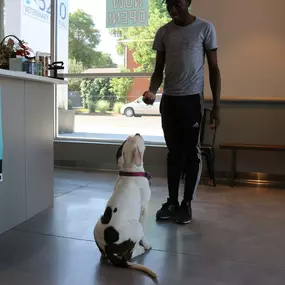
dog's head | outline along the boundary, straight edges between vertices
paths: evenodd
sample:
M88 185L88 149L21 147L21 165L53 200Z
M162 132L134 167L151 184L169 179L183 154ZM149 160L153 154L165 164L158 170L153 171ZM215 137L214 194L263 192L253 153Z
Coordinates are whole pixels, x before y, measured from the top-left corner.
M119 169L122 169L122 167L131 169L134 168L142 168L143 166L143 157L145 149L144 139L139 135L141 134L136 134L135 136L131 136L126 140L125 140L119 148L116 155L117 164Z

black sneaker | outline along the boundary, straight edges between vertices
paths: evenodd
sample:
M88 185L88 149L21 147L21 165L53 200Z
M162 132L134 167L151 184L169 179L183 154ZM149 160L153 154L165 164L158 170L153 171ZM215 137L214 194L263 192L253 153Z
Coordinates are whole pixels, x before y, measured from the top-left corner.
M177 214L176 219L175 219L177 223L182 224L187 224L191 222L192 220L192 214L191 203L189 202L182 201L181 205Z
M169 198L165 204L163 204L161 209L157 212L156 217L157 219L166 220L170 219L176 216L178 209L179 211L179 206L178 202L174 204L174 202L173 204Z

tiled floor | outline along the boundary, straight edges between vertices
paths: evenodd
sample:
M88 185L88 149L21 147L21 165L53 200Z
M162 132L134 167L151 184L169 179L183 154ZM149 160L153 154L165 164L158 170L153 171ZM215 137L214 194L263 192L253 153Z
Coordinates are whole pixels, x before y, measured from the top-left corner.
M166 197L166 183L164 179L154 179L152 196L146 234L153 247L152 251L136 260L146 265L159 275L159 284L166 285L180 284L201 285L284 285L285 275L285 192L281 190L272 190L249 188L231 188L224 186L215 188L200 186L197 199L193 206L194 220L191 225L181 226L171 223L157 223L154 218L157 209ZM113 267L100 261L100 256L92 237L93 227L104 208L106 202L112 192L116 174L108 173L92 173L57 170L55 174L55 204L53 209L48 210L0 237L0 285L106 285L153 284L152 280L140 272Z

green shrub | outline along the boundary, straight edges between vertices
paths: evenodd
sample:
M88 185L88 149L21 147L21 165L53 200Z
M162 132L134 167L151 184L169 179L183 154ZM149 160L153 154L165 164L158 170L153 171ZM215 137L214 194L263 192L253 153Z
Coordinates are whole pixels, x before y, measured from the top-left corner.
M82 62L79 61L79 62L74 58L69 58L68 63L68 73L72 73L77 74L81 73L85 70L83 65ZM68 81L68 90L71 91L80 91L80 85L82 81L82 79L74 78L69 78Z
M133 78L126 78L122 77L124 78L112 78L110 84L110 91L116 95L117 100L122 102L126 102L126 101L128 94L132 88L133 86L134 81Z
M120 114L120 109L125 105L121 102L117 102L114 104L113 111L114 113L119 114Z
M109 110L110 104L108 101L103 100L99 100L96 105L97 108L96 108L99 112L104 113Z
M82 105L85 109L87 106L89 101L92 101L96 103L101 100L109 101L110 105L109 106L113 107L113 105L116 101L117 98L115 94L111 92L110 82L111 80L107 78L97 78L95 79L86 79L81 81L80 87L81 93Z
M68 102L68 110L73 110L72 104L72 100L69 99Z
M90 113L95 113L96 108L96 104L92 101L89 101L88 104L88 108Z

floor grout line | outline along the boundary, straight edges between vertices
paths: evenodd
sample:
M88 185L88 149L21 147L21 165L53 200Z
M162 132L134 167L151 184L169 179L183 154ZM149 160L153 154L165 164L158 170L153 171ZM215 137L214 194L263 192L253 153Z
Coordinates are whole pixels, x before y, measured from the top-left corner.
M185 253L175 252L158 249L152 248L151 251L152 251L171 254L175 255L179 255L192 257L196 257L200 258L218 260L232 262L234 263L247 264L255 266L271 267L276 268L284 268L285 264L278 265L276 264L269 264L257 263L253 261L238 260L227 258L220 257L210 256L194 253ZM51 234L37 232L25 230L17 229L13 229L10 231L14 231L22 233L38 235L43 236L45 236L57 238L68 240L73 240L86 242L93 243L95 244L94 240L77 238L62 236Z
M158 252L165 252L171 254L181 255L186 256L190 256L204 258L219 260L232 262L236 263L247 264L257 266L269 267L280 268L284 268L285 266L285 264L283 264L279 265L275 264L257 263L253 261L240 260L232 259L224 257L221 257L209 256L196 253L186 253L174 252L157 249L151 249Z
M45 233L41 233L39 232L26 230L18 229L13 229L10 231L14 231L22 233L32 234L36 235L52 237L64 239L69 240L75 240L79 241L90 242L94 243L94 241L93 240L78 238L69 237L57 235Z
M75 191L85 187L88 187L86 186L90 184L84 184L86 185L81 185L74 189L67 192L61 194L57 196L54 196L55 200L57 198L65 195ZM54 188L56 188L55 186Z

